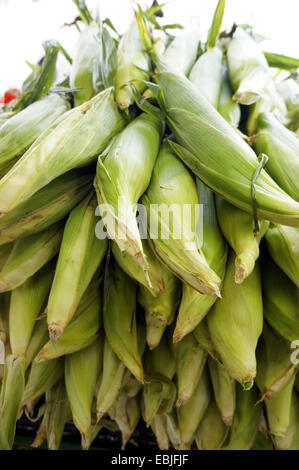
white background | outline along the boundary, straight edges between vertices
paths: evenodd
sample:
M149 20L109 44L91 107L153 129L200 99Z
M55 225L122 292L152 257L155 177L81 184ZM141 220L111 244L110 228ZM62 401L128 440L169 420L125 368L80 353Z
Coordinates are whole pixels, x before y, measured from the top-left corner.
M27 60L32 63L36 63L43 54L42 41L53 38L59 40L67 51L71 54L79 34L75 27L63 27L64 22L71 22L78 13L72 0L0 0L0 94L10 87L20 87L24 79L29 73L29 69L25 62ZM226 0L226 7L223 24L223 28L230 28L233 22L251 24L255 26L256 31L270 39L263 43L264 49L271 51L299 57L299 0ZM195 24L199 26L200 33L204 38L210 25L217 0L170 0L164 8L164 22L169 23L181 23L185 25ZM92 8L94 13L98 7L101 18L110 17L120 33L125 31L132 16L132 0L87 0L87 4ZM152 0L146 0L139 3L150 5Z

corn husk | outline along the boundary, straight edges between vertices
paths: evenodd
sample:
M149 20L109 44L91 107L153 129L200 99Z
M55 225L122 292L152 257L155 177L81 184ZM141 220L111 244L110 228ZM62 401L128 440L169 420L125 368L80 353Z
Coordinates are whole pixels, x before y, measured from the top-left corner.
M95 64L99 53L99 42L97 39L99 28L96 23L93 22L86 26L80 34L73 60L70 75L70 85L73 89L77 87L82 89L74 91L74 105L78 106L89 100L94 96L96 92L94 88L93 76Z
M96 394L96 386L102 367L102 355L103 337L96 339L96 341L85 349L67 356L65 360L65 381L66 389L72 413L74 423L81 434L81 444L83 449L89 449L91 442L92 412L92 406L94 398Z
M35 357L42 348L47 342L49 338L47 324L45 319L40 319L36 321L30 340L30 341L25 354L25 370L29 367Z
M204 350L206 350L211 357L216 360L219 361L220 359L219 355L216 350L214 345L213 345L209 330L208 329L206 318L204 318L197 326L193 331L193 334L197 341L201 346Z
M0 246L13 241L18 238L30 235L44 230L56 222L64 218L70 211L88 193L91 188L91 174L77 170L74 170L63 175L47 185L30 198L22 203L15 209L0 219Z
M199 57L193 67L189 75L189 79L197 89L210 103L213 106L217 109L220 95L222 72L222 64L223 52L218 46L210 48Z
M293 394L292 399L292 408L293 408L295 404L296 414L296 425L291 446L290 446L289 450L299 450L299 403L298 392L297 394Z
M231 253L230 256L222 291L223 298L218 300L208 315L207 319L209 331L214 345L219 354L224 365L231 377L241 383L246 390L252 387L256 373L256 361L255 352L259 336L261 335L263 323L263 310L261 290L261 283L259 267L256 263L253 273L241 284L236 284L234 280L234 268L235 258Z
M258 432L256 436L256 438L252 447L252 450L273 450L273 446L272 442L270 438L266 437L260 432Z
M5 293L0 295L0 388L4 375L4 371L5 357L11 353L9 341L9 313L10 293Z
M10 291L22 285L26 280L32 276L57 254L59 248L62 236L63 227L62 223L56 223L48 229L42 232L17 240L14 244L7 260L0 273L0 292Z
M258 432L260 419L262 411L261 403L258 403L258 394L255 387L248 391L242 390L241 386L237 384L236 405L236 409L232 425L228 443L225 447L226 450L249 450L252 446Z
M115 420L121 432L122 436L122 450L124 449L127 443L135 429L139 421L140 417L140 406L139 401L140 401L138 396L132 398L128 397L124 391L121 391L113 407L109 411L111 419Z
M79 304L81 298L102 261L106 253L108 244L106 239L102 240L97 238L95 231L97 220L95 214L97 203L96 196L91 192L78 206L73 209L66 223L60 249L54 278L46 310L50 339L56 341L61 335L71 320Z
M286 434L291 423L292 397L294 385L295 376L294 375L284 388L277 393L270 401L267 397L265 400L265 404L266 408L268 425L270 434L275 437L281 438L285 437Z
M114 103L112 89L110 88L100 93L89 101L65 114L56 127L50 132L45 131L45 138L40 137L38 144L34 145L26 152L12 169L0 180L0 215L4 215L12 210L55 178L74 168L87 165L93 161L95 157L105 149L112 137L124 127L125 121Z
M266 166L267 170L272 177L280 186L284 190L295 200L299 202L298 178L299 180L299 142L297 138L291 131L287 129L270 113L261 113L258 118L258 131L255 137L255 142L254 146L257 152L266 154L269 158Z
M255 263L259 256L259 245L269 226L269 222L265 220L259 221L259 231L256 235L254 232L254 220L249 214L241 210L219 197L217 197L216 202L218 219L220 227L226 239L236 254L235 265L235 282L241 284L253 271Z
M283 436L273 436L274 445L276 450L289 450L292 446L293 442L298 442L298 436L296 440L296 429L298 426L298 418L299 404L297 395L295 391L292 392L290 410L290 414L289 423L286 431Z
M189 172L171 151L169 145L164 144L157 159L150 185L142 199L147 211L149 234L155 253L162 262L181 279L187 284L202 293L216 297L220 295L220 280L218 276L209 266L199 246L196 231L196 226L199 221L198 198L194 182Z
M299 376L297 373L295 380L294 386L297 392L299 392Z
M185 405L181 406L177 409L178 425L180 433L180 450L189 450L192 442L194 440L196 431L201 422L210 402L210 387L208 377L207 370L205 369L192 396Z
M290 345L288 341L281 337L276 335L265 323L264 325L263 334L257 350L257 362L258 364L256 382L260 390L263 399L266 398L271 399L285 387L292 378L296 375L297 369L296 365L291 362L291 354Z
M55 344L51 341L49 341L45 344L36 357L35 361L40 362L47 361L51 359L76 352L89 346L95 341L102 325L101 312L101 299L98 284L99 286L99 281L93 281L87 289L82 297L76 312L72 320Z
M168 450L169 448L169 440L167 428L167 419L166 415L161 414L163 415L155 415L151 424L151 426L152 430L155 435L159 449L162 450Z
M186 404L193 394L199 381L205 365L207 356L206 352L198 343L192 333L183 338L175 347L176 361L176 372L178 396L176 406L180 406Z
M253 177L259 166L258 158L249 146L196 89L185 77L176 75L168 72L164 72L157 75L156 79L162 90L165 102L167 115L167 122L175 137L176 143L171 143L172 147L179 156L201 180L224 198L241 209L250 213L254 213L251 191ZM263 218L287 225L299 226L299 205L276 184L263 169L255 182L257 209L258 217Z
M268 64L266 59L258 44L241 28L238 28L228 46L227 55L230 79L234 92L234 99L242 104L249 105L255 103L261 96L268 86L270 79Z
M117 68L115 78L115 88L116 100L119 108L124 110L134 103L133 93L131 88L129 82L133 82L138 91L141 93L145 90L146 86L141 80L149 80L150 76L150 59L142 43L139 30L135 17L132 21L128 30L122 37L118 46L117 53Z
M203 238L202 251L209 265L223 281L226 266L227 256L227 247L219 228L215 208L214 196L210 189L205 186L198 178L197 181L197 190L200 204L202 204L203 218L202 224L203 234ZM180 341L185 335L194 330L208 312L215 302L215 298L205 295L199 293L185 284L183 284L183 294L176 323L176 327L174 333L174 342Z
M15 115L15 112L11 111L7 111L5 112L1 110L0 113L0 127L9 119Z
M222 419L226 426L231 426L232 424L236 406L236 383L234 379L232 379L222 364L217 362L214 359L210 358L208 360L209 371L214 393L216 403L222 418Z
M172 40L163 53L155 59L159 70L165 70L172 71L179 74L188 75L196 59L197 51L199 43L199 34L194 30L185 28Z
M42 132L55 122L55 120L69 109L69 106L65 99L57 94L53 93L30 105L20 112L16 114L2 125L0 129L0 169L4 168L7 164L24 153Z
M195 437L197 448L200 450L217 450L221 448L225 440L228 433L228 429L223 422L221 416L217 407L214 401L211 401L205 413L197 431Z
M271 256L276 263L299 289L299 230L295 228L275 224L271 224L265 235L267 248Z
M218 104L216 108L225 120L233 127L237 129L239 125L241 117L241 111L240 106L233 98L233 94L228 76L228 72L227 65L224 65L222 71L222 79L220 91Z
M3 268L11 252L13 247L13 243L7 243L9 244L2 245L0 248L0 273Z
M265 259L263 265L263 290L264 312L264 317L272 328L280 335L290 342L299 340L299 290L277 266L271 259Z
M110 147L98 160L97 173L95 180L95 186L98 198L100 212L103 218L103 222L110 236L118 245L121 251L125 251L135 259L143 268L147 269L146 257L143 251L141 240L136 218L137 206L138 201L148 186L159 149L160 139L162 128L159 120L146 114L142 114L134 120L115 138Z
M98 422L114 403L121 389L126 369L125 365L119 360L117 355L113 351L106 337L105 339L103 353L103 370L97 395L97 404L96 406L97 420Z
M142 390L143 386L128 370L126 370L123 381L122 389L123 389L129 398L131 398L136 397L141 390Z
M136 321L136 284L115 264L112 272L106 269L105 284L105 289L103 317L105 333L110 345L117 356L140 382L144 383L144 376L138 340Z

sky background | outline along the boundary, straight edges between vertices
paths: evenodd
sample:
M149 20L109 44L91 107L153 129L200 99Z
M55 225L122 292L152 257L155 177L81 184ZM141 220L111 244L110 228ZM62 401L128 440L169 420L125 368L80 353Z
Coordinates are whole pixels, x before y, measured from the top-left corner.
M35 64L43 55L42 42L49 39L57 39L71 55L78 38L78 33L75 27L63 27L64 23L71 22L78 13L72 0L0 0L0 95L9 87L20 87L23 81L30 72L25 60ZM229 29L233 23L248 23L254 25L256 31L269 39L263 43L264 49L271 51L299 57L299 0L226 0L226 7L223 24L223 29ZM180 23L186 26L191 24L197 26L204 39L212 19L217 0L170 0L164 8L164 21L168 23ZM87 0L87 5L95 12L98 8L101 18L110 17L120 33L125 31L132 17L132 0ZM152 0L139 2L150 6Z

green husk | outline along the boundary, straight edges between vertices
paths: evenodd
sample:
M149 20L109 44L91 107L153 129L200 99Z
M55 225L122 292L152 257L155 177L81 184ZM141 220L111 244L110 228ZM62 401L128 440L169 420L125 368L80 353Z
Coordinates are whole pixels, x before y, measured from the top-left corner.
M0 212L2 216L11 211L26 199L30 197L49 182L73 168L85 166L92 162L96 156L104 150L112 137L124 127L125 121L118 110L113 99L113 92L111 88L100 93L89 101L78 107L67 112L51 132L45 131L45 137L41 136L38 143L33 145L20 159L17 163L0 181Z
M67 356L65 360L65 381L66 389L72 413L74 423L81 434L81 444L83 449L89 449L91 442L92 416L92 406L96 393L96 384L102 368L102 354L103 338L101 337L88 347L82 350Z
M271 223L265 235L267 248L271 256L276 263L299 289L299 229L294 228Z
M0 249L0 271L2 270L11 252L13 247L13 243L9 243L11 244L6 244L1 246Z
M95 214L97 204L96 195L92 192L76 207L71 212L65 226L54 278L46 310L50 339L56 341L61 335L71 320L79 304L81 298L102 261L106 253L108 244L107 239L97 239L95 230L97 221Z
M151 424L152 431L154 432L157 442L158 446L160 450L168 450L169 448L169 440L167 428L167 419L166 415L155 415Z
M126 444L130 438L136 427L139 421L140 417L140 410L139 397L128 397L124 391L121 391L113 407L109 411L111 419L115 420L121 432L122 436L122 450L125 448Z
M177 143L171 142L171 146L179 156L201 180L227 200L246 212L254 213L254 204L252 198L252 181L260 163L255 153L236 131L222 117L185 77L166 72L157 75L156 79L162 90L165 102L167 117L167 122L175 137ZM255 181L257 212L258 217L263 218L287 225L299 226L299 204L283 191L263 169Z
M255 137L255 142L254 147L257 152L266 154L269 158L266 168L269 173L275 181L279 184L281 188L289 194L294 200L299 201L299 191L298 187L299 173L299 143L298 139L291 131L286 128L270 113L261 113L258 118L257 127L258 125L258 131Z
M143 113L130 123L112 142L110 147L98 158L97 172L95 180L95 186L98 198L100 212L110 237L117 243L121 251L125 251L130 255L146 270L147 266L146 256L143 251L141 239L136 219L137 203L149 184L159 148L162 129L161 122L156 118Z
M222 78L219 99L217 107L218 111L227 122L233 127L237 129L239 125L241 117L241 111L240 106L233 98L233 93L230 84L228 73L227 65L223 65Z
M166 49L162 56L157 59L158 65L158 69L169 70L179 74L188 75L196 59L197 51L199 43L199 36L197 32L191 29L185 28L173 39Z
M222 419L226 426L231 426L232 424L236 406L236 383L234 379L232 379L226 370L223 365L211 358L208 358L208 363L211 380L213 387L215 399L218 408L221 415Z
M202 251L209 265L223 281L226 266L227 256L227 247L219 228L216 214L214 197L212 191L207 187L197 178L197 190L200 204L203 204L202 210L203 214L202 226L203 232L203 238ZM174 342L180 341L185 335L192 331L202 320L216 301L213 297L201 294L183 283L183 294L176 323L176 327L174 333Z
M104 327L107 338L114 352L118 357L141 383L144 383L144 375L138 341L136 321L136 284L115 264L111 270L108 266L106 270L104 289L105 290L103 314Z
M181 162L172 152L168 144L164 144L158 156L150 184L142 199L147 211L149 234L155 253L161 261L183 281L198 291L215 297L220 296L220 280L218 276L209 266L199 246L196 231L197 223L199 222L198 197L195 184L191 175Z
M9 341L9 311L10 297L10 293L5 293L0 295L0 386L1 388L1 383L3 379L4 373L5 356L11 353Z
M249 391L242 390L241 386L237 384L236 405L236 409L233 420L228 444L225 447L226 450L249 450L252 446L258 432L260 419L262 411L261 403L258 403L258 394L256 388L254 387Z
M176 372L178 396L176 406L185 405L189 400L193 394L199 381L206 362L207 354L204 350L198 343L192 333L183 338L175 347L176 361Z
M293 438L292 444L289 450L299 450L299 403L298 392L297 394L293 394L292 401L292 407L294 406L293 401L294 400L295 400L296 416L296 425Z
M270 439L266 437L260 432L258 432L256 436L256 438L252 447L252 450L273 450L273 445L271 439Z
M228 433L228 429L223 422L221 416L217 407L214 401L211 401L205 413L197 431L195 437L197 448L200 450L217 450L221 448L225 440Z
M9 162L22 155L47 127L52 125L56 119L68 110L69 106L65 99L57 94L53 93L32 104L6 121L0 128L0 170L6 166Z
M284 438L286 434L291 423L292 398L293 390L294 386L295 376L293 376L286 386L281 390L270 400L267 398L265 398L265 404L267 413L267 417L269 428L269 432L275 437Z
M290 414L289 423L287 427L286 431L283 436L274 435L273 438L275 449L280 450L289 450L292 446L292 444L298 442L298 436L296 439L296 429L298 426L298 421L299 413L298 415L299 408L299 404L297 395L294 390L292 393L290 409Z
M259 231L256 235L254 232L254 220L252 216L232 205L220 197L216 197L216 202L217 212L219 224L223 234L230 245L233 249L236 255L235 264L235 282L241 284L253 271L255 263L259 256L259 245L269 226L269 222L265 220L259 221Z
M57 254L59 248L63 231L63 223L57 223L44 231L15 241L13 247L5 264L0 272L0 292L10 291L22 285L28 278L32 276Z
M230 79L234 92L234 99L242 104L249 105L254 103L259 100L264 91L266 90L270 80L269 68L265 57L258 44L242 28L238 28L228 46L227 55Z
M91 189L91 175L80 170L73 170L49 183L30 198L19 205L16 208L0 219L0 245L13 241L21 237L27 236L44 230L67 215Z
M30 340L30 341L25 354L25 370L29 367L35 357L42 348L47 342L49 338L47 324L45 319L39 319L35 324Z
M197 326L193 331L193 334L197 341L201 346L204 350L206 350L211 357L217 361L221 360L220 359L219 355L216 350L214 345L213 345L209 330L208 329L206 318L204 318Z
M241 284L236 284L234 280L234 271L235 257L231 252L222 291L223 298L218 300L212 309L209 313L207 318L208 326L212 341L221 358L224 365L231 377L241 383L246 390L252 387L256 374L256 361L255 352L258 339L262 332L263 320L263 311L260 274L259 267L257 263L251 275Z

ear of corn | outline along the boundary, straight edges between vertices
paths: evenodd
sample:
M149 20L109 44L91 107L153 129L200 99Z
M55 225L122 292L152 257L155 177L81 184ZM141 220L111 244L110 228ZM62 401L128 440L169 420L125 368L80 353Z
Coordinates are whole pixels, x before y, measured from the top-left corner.
M167 428L167 419L166 415L160 415L156 414L151 424L152 431L154 432L157 442L158 446L160 450L168 450L169 448L169 440Z
M140 382L144 383L144 375L138 341L136 322L136 287L135 282L128 277L116 264L113 273L106 272L105 287L106 293L104 299L104 305L103 316L105 333L112 349L119 358Z
M234 99L242 104L248 105L256 102L261 96L268 86L270 79L269 71L267 61L263 53L260 49L258 45L242 28L238 28L228 46L227 55L230 79L234 92Z
M279 184L281 188L289 194L294 200L299 201L299 191L298 187L299 173L299 163L298 159L299 151L299 143L298 139L291 131L286 128L270 113L261 113L258 118L258 131L255 138L255 148L258 153L265 153L269 158L266 168L269 173L275 181Z
M54 278L46 311L50 338L55 341L60 337L64 330L71 320L78 306L82 296L103 259L107 250L108 243L106 239L101 240L96 237L95 229L97 221L95 216L95 212L97 205L96 196L91 192L78 206L73 209L69 217L65 226Z
M0 170L9 162L22 155L25 151L46 128L54 123L57 118L67 111L69 107L65 99L53 93L34 103L15 115L2 125L0 129Z
M205 317L197 326L193 331L194 336L203 349L206 350L211 357L218 361L220 360L219 354L217 352L214 345L213 345L210 333L208 327L207 322Z
M40 138L39 144L34 144L21 158L13 168L1 179L0 188L0 212L3 216L55 178L74 168L88 165L97 155L103 151L114 135L124 127L125 121L119 112L113 100L112 88L100 93L89 101L76 108L69 111L54 129L43 138Z
M253 205L251 190L253 176L259 165L258 159L252 149L247 144L185 77L166 72L159 73L156 79L162 90L166 105L167 121L175 137L177 143L171 143L172 147L179 156L203 182L230 202L246 212L253 213ZM263 169L255 183L256 192L257 212L259 217L287 225L299 226L299 204L283 191Z
M150 184L142 200L147 210L150 235L154 250L159 259L183 281L198 291L215 297L220 296L219 286L220 280L216 273L210 268L202 252L199 248L196 233L196 226L199 221L198 198L194 182L189 172L171 151L169 145L164 144L159 154Z
M204 415L202 420L196 433L196 445L199 450L216 450L221 448L225 440L228 433L228 429L223 422L221 416L217 407L214 401L211 401Z
M279 268L269 259L265 259L263 265L263 289L264 311L264 317L273 329L280 335L291 342L299 339L299 290Z
M253 271L255 263L259 256L259 245L269 226L269 222L264 220L259 221L259 231L256 235L254 232L254 221L252 216L232 205L218 196L216 200L218 220L223 234L236 254L235 265L235 282L241 284Z
M158 69L171 70L179 74L188 75L196 59L197 51L199 43L199 36L197 32L191 29L184 29L175 37L167 47L165 51L162 56L158 60Z
M123 35L118 47L117 52L118 61L115 79L116 100L120 109L126 109L135 102L129 82L133 82L138 91L142 93L146 87L141 80L148 80L150 76L150 59L142 43L139 30L136 19L134 17L127 32Z
M296 365L291 362L291 351L289 342L277 335L264 323L263 337L259 344L257 351L257 362L258 364L256 382L262 394L262 398L273 399L279 391L283 389L292 378L296 375L297 369Z
M37 354L47 342L49 338L48 333L47 323L44 319L36 321L35 325L31 336L30 341L25 354L25 369L27 369Z
M297 395L295 391L292 392L290 410L290 414L289 423L287 427L286 431L283 436L277 435L273 437L275 449L280 450L288 450L291 448L292 444L296 439L296 429L298 425L297 423L298 415L298 399Z
M205 257L209 265L216 273L223 281L226 266L227 256L227 248L224 240L219 228L216 215L214 197L212 192L197 178L197 190L200 204L202 204L203 217L202 222L203 237L202 250ZM174 334L174 342L178 341L197 326L208 312L217 299L210 296L203 295L183 283L183 294L176 323Z
M125 447L127 442L130 438L140 418L140 410L139 397L129 398L124 391L121 391L114 405L110 410L110 415L113 420L115 420L121 432L122 436L122 451Z
M218 105L215 107L225 120L232 126L237 129L239 126L241 115L240 105L233 99L232 95L232 91L229 80L227 66L225 65L222 70L222 79L221 84Z
M3 292L11 290L23 284L27 279L33 275L55 256L59 248L62 236L62 231L63 227L61 223L57 223L48 229L44 231L16 241L15 242L7 260L0 273L0 292Z
M12 211L0 219L0 245L13 241L21 237L27 236L44 230L67 215L70 211L88 192L91 188L91 174L77 170L74 170L58 178L53 181L40 190L30 198L22 203Z
M256 373L256 361L255 352L258 339L262 332L263 318L263 312L259 266L256 265L251 275L240 285L236 284L234 280L234 268L235 258L231 253L222 290L223 298L217 301L207 318L208 326L212 341L218 352L226 369L233 378L242 384L245 389L249 389L253 384Z
M235 412L236 402L236 383L234 379L232 379L224 367L221 363L217 362L211 358L209 358L208 363L211 380L213 387L215 399L216 403L221 415L222 419L226 426L232 426L233 417Z
M92 406L94 398L96 394L96 385L102 366L102 345L103 339L101 336L91 345L87 348L67 356L65 360L65 384L74 422L81 434L82 449L89 449L90 443L92 420Z
M183 338L175 347L176 359L176 371L178 395L176 405L179 406L186 404L193 394L200 379L207 358L207 354L204 350L198 343L192 333Z
M236 405L236 409L227 446L225 446L225 450L247 450L251 448L255 440L258 430L261 414L262 412L261 403L258 403L258 394L256 388L254 387L249 391L242 390L241 386L237 384Z
M103 221L111 238L117 243L121 251L125 251L135 259L144 269L148 267L143 249L136 219L137 203L149 184L156 158L158 153L162 128L159 120L146 114L142 114L130 123L115 139L106 153L99 157L95 185Z
M97 420L99 421L113 404L120 392L126 369L124 364L119 359L117 355L113 351L107 339L105 338L103 354L103 369L101 377L99 389L97 393L97 406L96 404Z
M292 402L292 406L295 406L296 418L295 416L296 421L296 425L293 437L293 440L289 450L298 450L299 446L299 406L298 393L297 395L293 393L292 401L293 400L296 402L294 403Z

